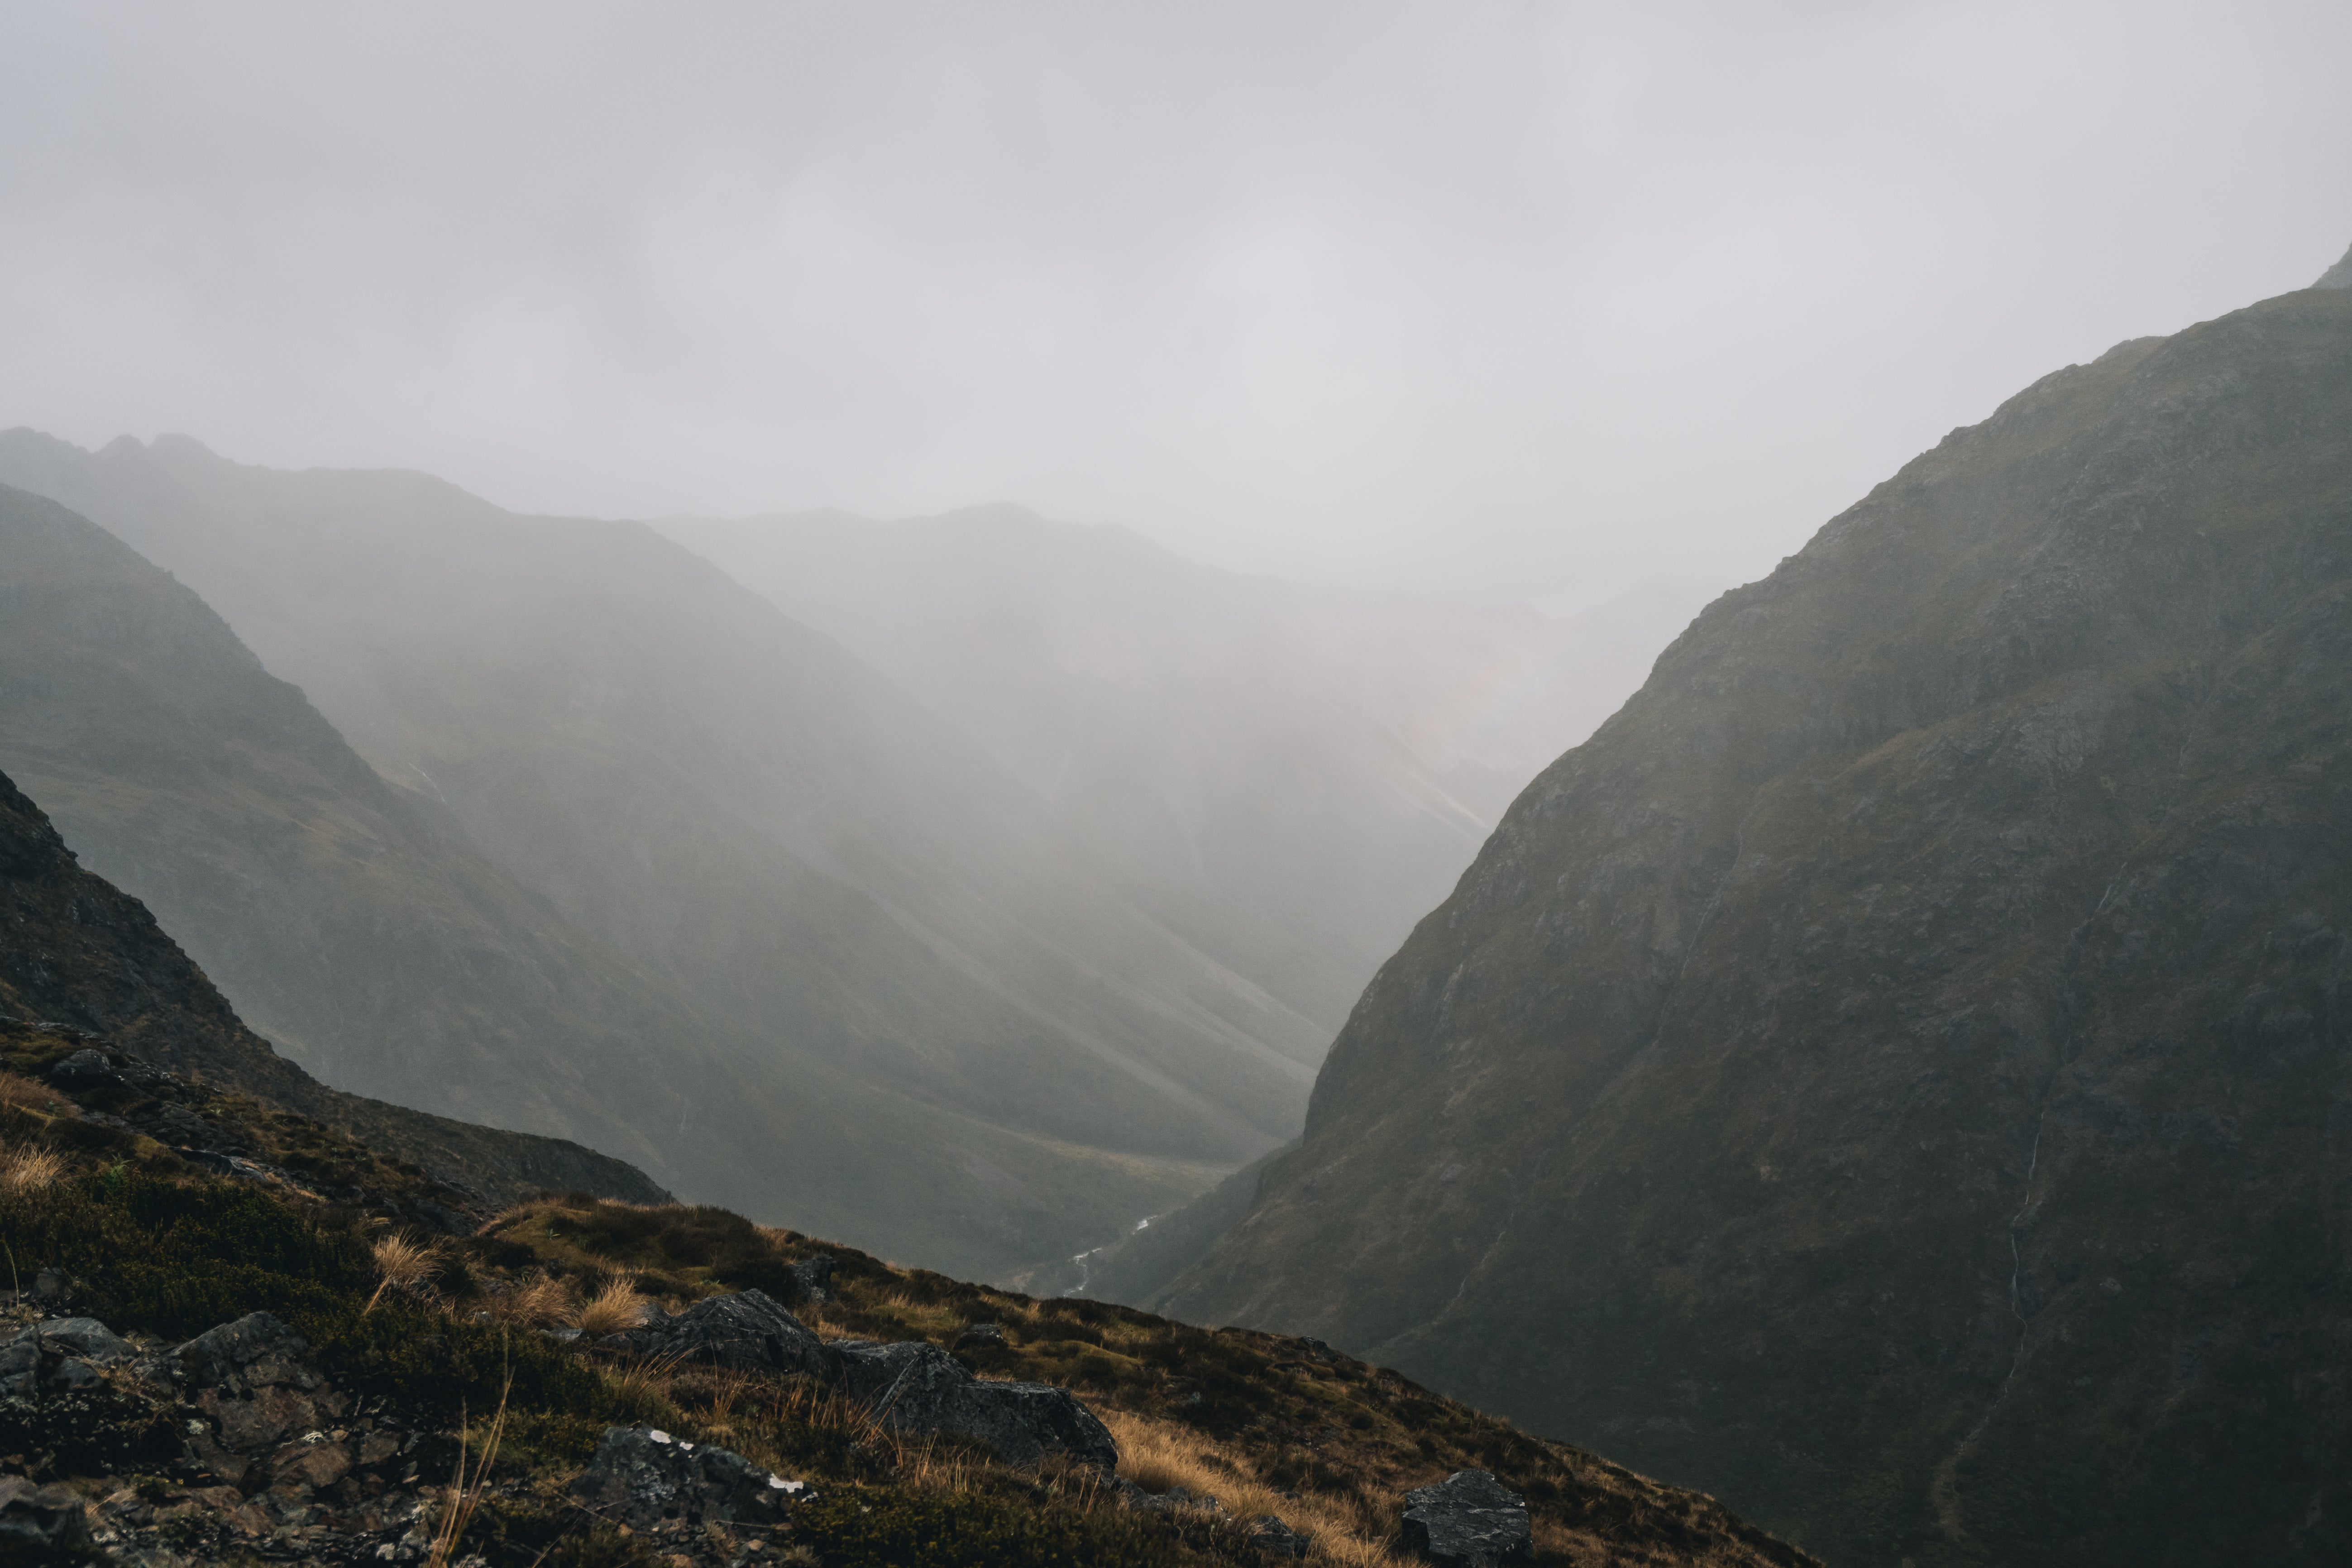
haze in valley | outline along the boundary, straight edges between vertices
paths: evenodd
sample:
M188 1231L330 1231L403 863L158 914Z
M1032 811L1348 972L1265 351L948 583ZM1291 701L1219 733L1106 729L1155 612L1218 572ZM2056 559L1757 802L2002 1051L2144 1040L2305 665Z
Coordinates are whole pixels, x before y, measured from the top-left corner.
M1612 714L1703 605L1766 572L1879 478L2048 370L2308 282L2352 237L2352 18L2336 6L1466 5L399 7L0 5L0 761L90 868L144 901L257 1032L333 1088L590 1145L678 1192L926 1264L1032 1284L1297 1138L1323 1055L1379 968L1445 899L1526 784Z

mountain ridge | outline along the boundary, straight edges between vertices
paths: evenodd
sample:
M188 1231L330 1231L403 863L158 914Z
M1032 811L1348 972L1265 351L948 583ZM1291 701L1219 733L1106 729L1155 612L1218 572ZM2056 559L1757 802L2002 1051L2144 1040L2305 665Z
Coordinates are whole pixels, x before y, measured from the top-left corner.
M81 868L45 815L5 773L0 773L0 918L8 940L0 945L0 1008L19 1023L66 1026L118 1042L166 1068L302 1113L500 1205L553 1185L634 1202L673 1202L669 1194L635 1168L567 1141L471 1125L327 1089L250 1032L144 906Z
M1318 1080L1302 1149L1270 1161L1252 1210L1154 1304L1182 1317L1318 1333L1557 1435L1601 1443L1727 1500L1824 1556L1937 1563L2225 1560L2208 1550L2325 1561L2352 1527L2314 1460L2352 1435L2309 1375L2342 1355L2342 1238L2315 1209L2349 1155L2333 1133L2347 1048L2331 1005L2352 912L2336 871L2352 746L2335 713L2352 537L2352 294L2309 289L2053 374L1906 467L1763 581L1718 598L1667 651L1643 690L1523 794L1466 877L1368 988Z
M474 852L670 996L796 1110L779 1124L802 1130L733 1173L784 1160L793 1178L769 1191L691 1184L752 1211L982 1275L1079 1250L1201 1189L1295 1128L1322 1033L1166 931L1071 854L1011 782L851 655L637 525L519 518L420 475L278 474L228 464L185 439L118 443L98 455L21 431L0 437L0 472L75 503L205 595L274 673L291 675L362 757L446 813ZM690 1114L740 1118L718 1093L677 1100ZM866 1169L903 1143L927 1173ZM904 1129L880 1143L844 1140L859 1124ZM663 1146L702 1135L674 1124Z

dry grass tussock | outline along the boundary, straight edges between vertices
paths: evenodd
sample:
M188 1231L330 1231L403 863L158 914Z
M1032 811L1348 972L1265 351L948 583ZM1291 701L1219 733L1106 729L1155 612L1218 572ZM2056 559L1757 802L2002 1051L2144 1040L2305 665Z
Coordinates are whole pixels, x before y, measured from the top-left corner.
M56 1150L28 1142L9 1146L0 1144L0 1194L14 1195L36 1192L50 1186L62 1178L68 1168L65 1156Z
M565 1200L560 1194L543 1194L524 1200L499 1211L483 1224L482 1234L489 1234L528 1218L532 1215L551 1209L566 1207Z
M637 1291L633 1278L617 1275L579 1307L572 1321L583 1340L595 1340L637 1327L646 1321L649 1304Z
M514 1289L489 1299L485 1309L495 1320L520 1329L553 1328L570 1322L574 1310L571 1292L562 1280L541 1275L518 1284Z
M396 1234L378 1237L371 1247L380 1283L362 1312L371 1311L387 1289L398 1289L405 1292L416 1292L433 1274L440 1260L440 1249L436 1243L416 1241L404 1235Z
M427 1568L448 1568L459 1543L483 1500L502 1439L512 1386L510 1376L502 1386L498 1409L483 1435L478 1457L469 1474L467 1461L471 1431L461 1423L458 1453L453 1484L443 1495L441 1514L427 1552Z
M71 1101L39 1081L11 1071L0 1070L0 1106L33 1112L71 1116L78 1110Z
M1393 1500L1307 1493L1291 1500L1259 1479L1248 1460L1190 1428L1113 1409L1096 1409L1120 1447L1119 1474L1149 1491L1162 1492L1181 1485L1189 1494L1214 1496L1230 1514L1246 1522L1271 1512L1311 1540L1308 1562L1342 1565L1346 1568L1405 1568L1405 1560L1391 1547Z

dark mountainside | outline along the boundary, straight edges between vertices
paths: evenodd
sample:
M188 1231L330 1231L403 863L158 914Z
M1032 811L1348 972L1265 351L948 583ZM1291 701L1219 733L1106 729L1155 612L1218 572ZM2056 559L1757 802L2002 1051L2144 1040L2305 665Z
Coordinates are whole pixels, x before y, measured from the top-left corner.
M204 974L160 928L143 905L79 867L42 813L4 775L0 775L0 1016L17 1023L58 1026L106 1038L163 1068L313 1119L501 1204L549 1186L572 1187L635 1202L667 1201L668 1194L632 1167L572 1142L467 1124L326 1089L244 1026Z
M1614 710L1693 606L1661 605L1659 594L1567 620L1517 607L1472 608L1240 575L1187 561L1124 529L1056 522L1014 506L993 506L889 522L830 512L721 521L673 519L656 525L794 616L836 638L928 704L1037 793L1069 832L1195 945L1333 1033L1378 966L1452 888L1511 799L1538 772Z
M1715 1494L1836 1563L2340 1563L2352 1556L2351 1452L2352 1041L2341 999L2352 940L2352 290L2294 293L2050 376L1905 468L1770 575L1710 605L1625 709L1520 797L1454 896L1424 921L1361 999L1319 1079L1302 1150L1273 1162L1253 1210L1162 1301L1177 1316L1317 1333L1461 1397Z
M750 1041L735 1078L611 1092L605 1109L634 1120L663 1106L668 1131L645 1133L681 1173L704 1152L730 1179L680 1175L681 1190L912 1258L986 1276L1080 1250L1190 1196L1294 1132L1324 1033L1179 939L1090 867L1027 791L878 675L677 547L633 524L518 518L417 474L273 472L229 464L184 438L118 443L93 455L22 430L0 437L0 477L74 506L203 595L273 674L292 679L380 774L417 790L459 838L587 940L691 1008L716 1039ZM293 1050L404 1100L436 1088L402 1080L404 1048L383 1028L354 1027L331 1048L306 1032L332 1011L323 974L276 967L274 1021ZM256 913L224 936L259 954L271 942ZM110 862L141 893L146 854ZM754 1147L742 1142L761 1117L781 1130Z

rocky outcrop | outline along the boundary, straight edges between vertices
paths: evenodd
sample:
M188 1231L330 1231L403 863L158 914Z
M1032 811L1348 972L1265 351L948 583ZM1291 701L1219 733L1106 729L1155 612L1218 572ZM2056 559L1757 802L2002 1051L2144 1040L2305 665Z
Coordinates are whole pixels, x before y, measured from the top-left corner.
M649 1359L717 1365L737 1371L818 1377L870 1407L878 1423L906 1433L952 1433L982 1442L1010 1465L1031 1465L1050 1455L1109 1469L1117 1466L1117 1447L1107 1428L1067 1391L1044 1384L982 1381L950 1354L927 1342L824 1342L765 1293L755 1289L709 1298L678 1313L608 1338L604 1343Z
M814 1495L806 1485L760 1468L731 1450L678 1440L661 1429L641 1426L607 1428L593 1462L572 1484L569 1495L599 1518L650 1538L656 1551L670 1542L693 1542L709 1525L736 1532L772 1531L786 1522L792 1507Z
M1522 1499L1501 1487L1492 1474L1482 1469L1453 1473L1445 1481L1408 1492L1401 1529L1407 1548L1442 1568L1502 1568L1532 1563L1531 1525Z
M279 1319L257 1312L171 1347L134 1346L92 1318L45 1319L0 1342L0 1448L21 1473L0 1477L0 1562L78 1562L92 1547L115 1562L161 1568L254 1555L343 1561L420 1562L426 1549L433 1510L418 1488L447 1475L455 1444L404 1426L337 1389L308 1362L308 1344Z
M755 1289L709 1298L678 1313L609 1337L605 1342L646 1358L718 1365L733 1371L831 1376L835 1358L823 1342L765 1293Z
M845 1341L834 1346L836 1384L873 1410L876 1419L894 1430L914 1433L950 1433L979 1440L1008 1464L1025 1466L1053 1455L1112 1471L1118 1461L1116 1442L1102 1423L1066 1390L1040 1383L982 1381L947 1352L924 1342L883 1344Z

